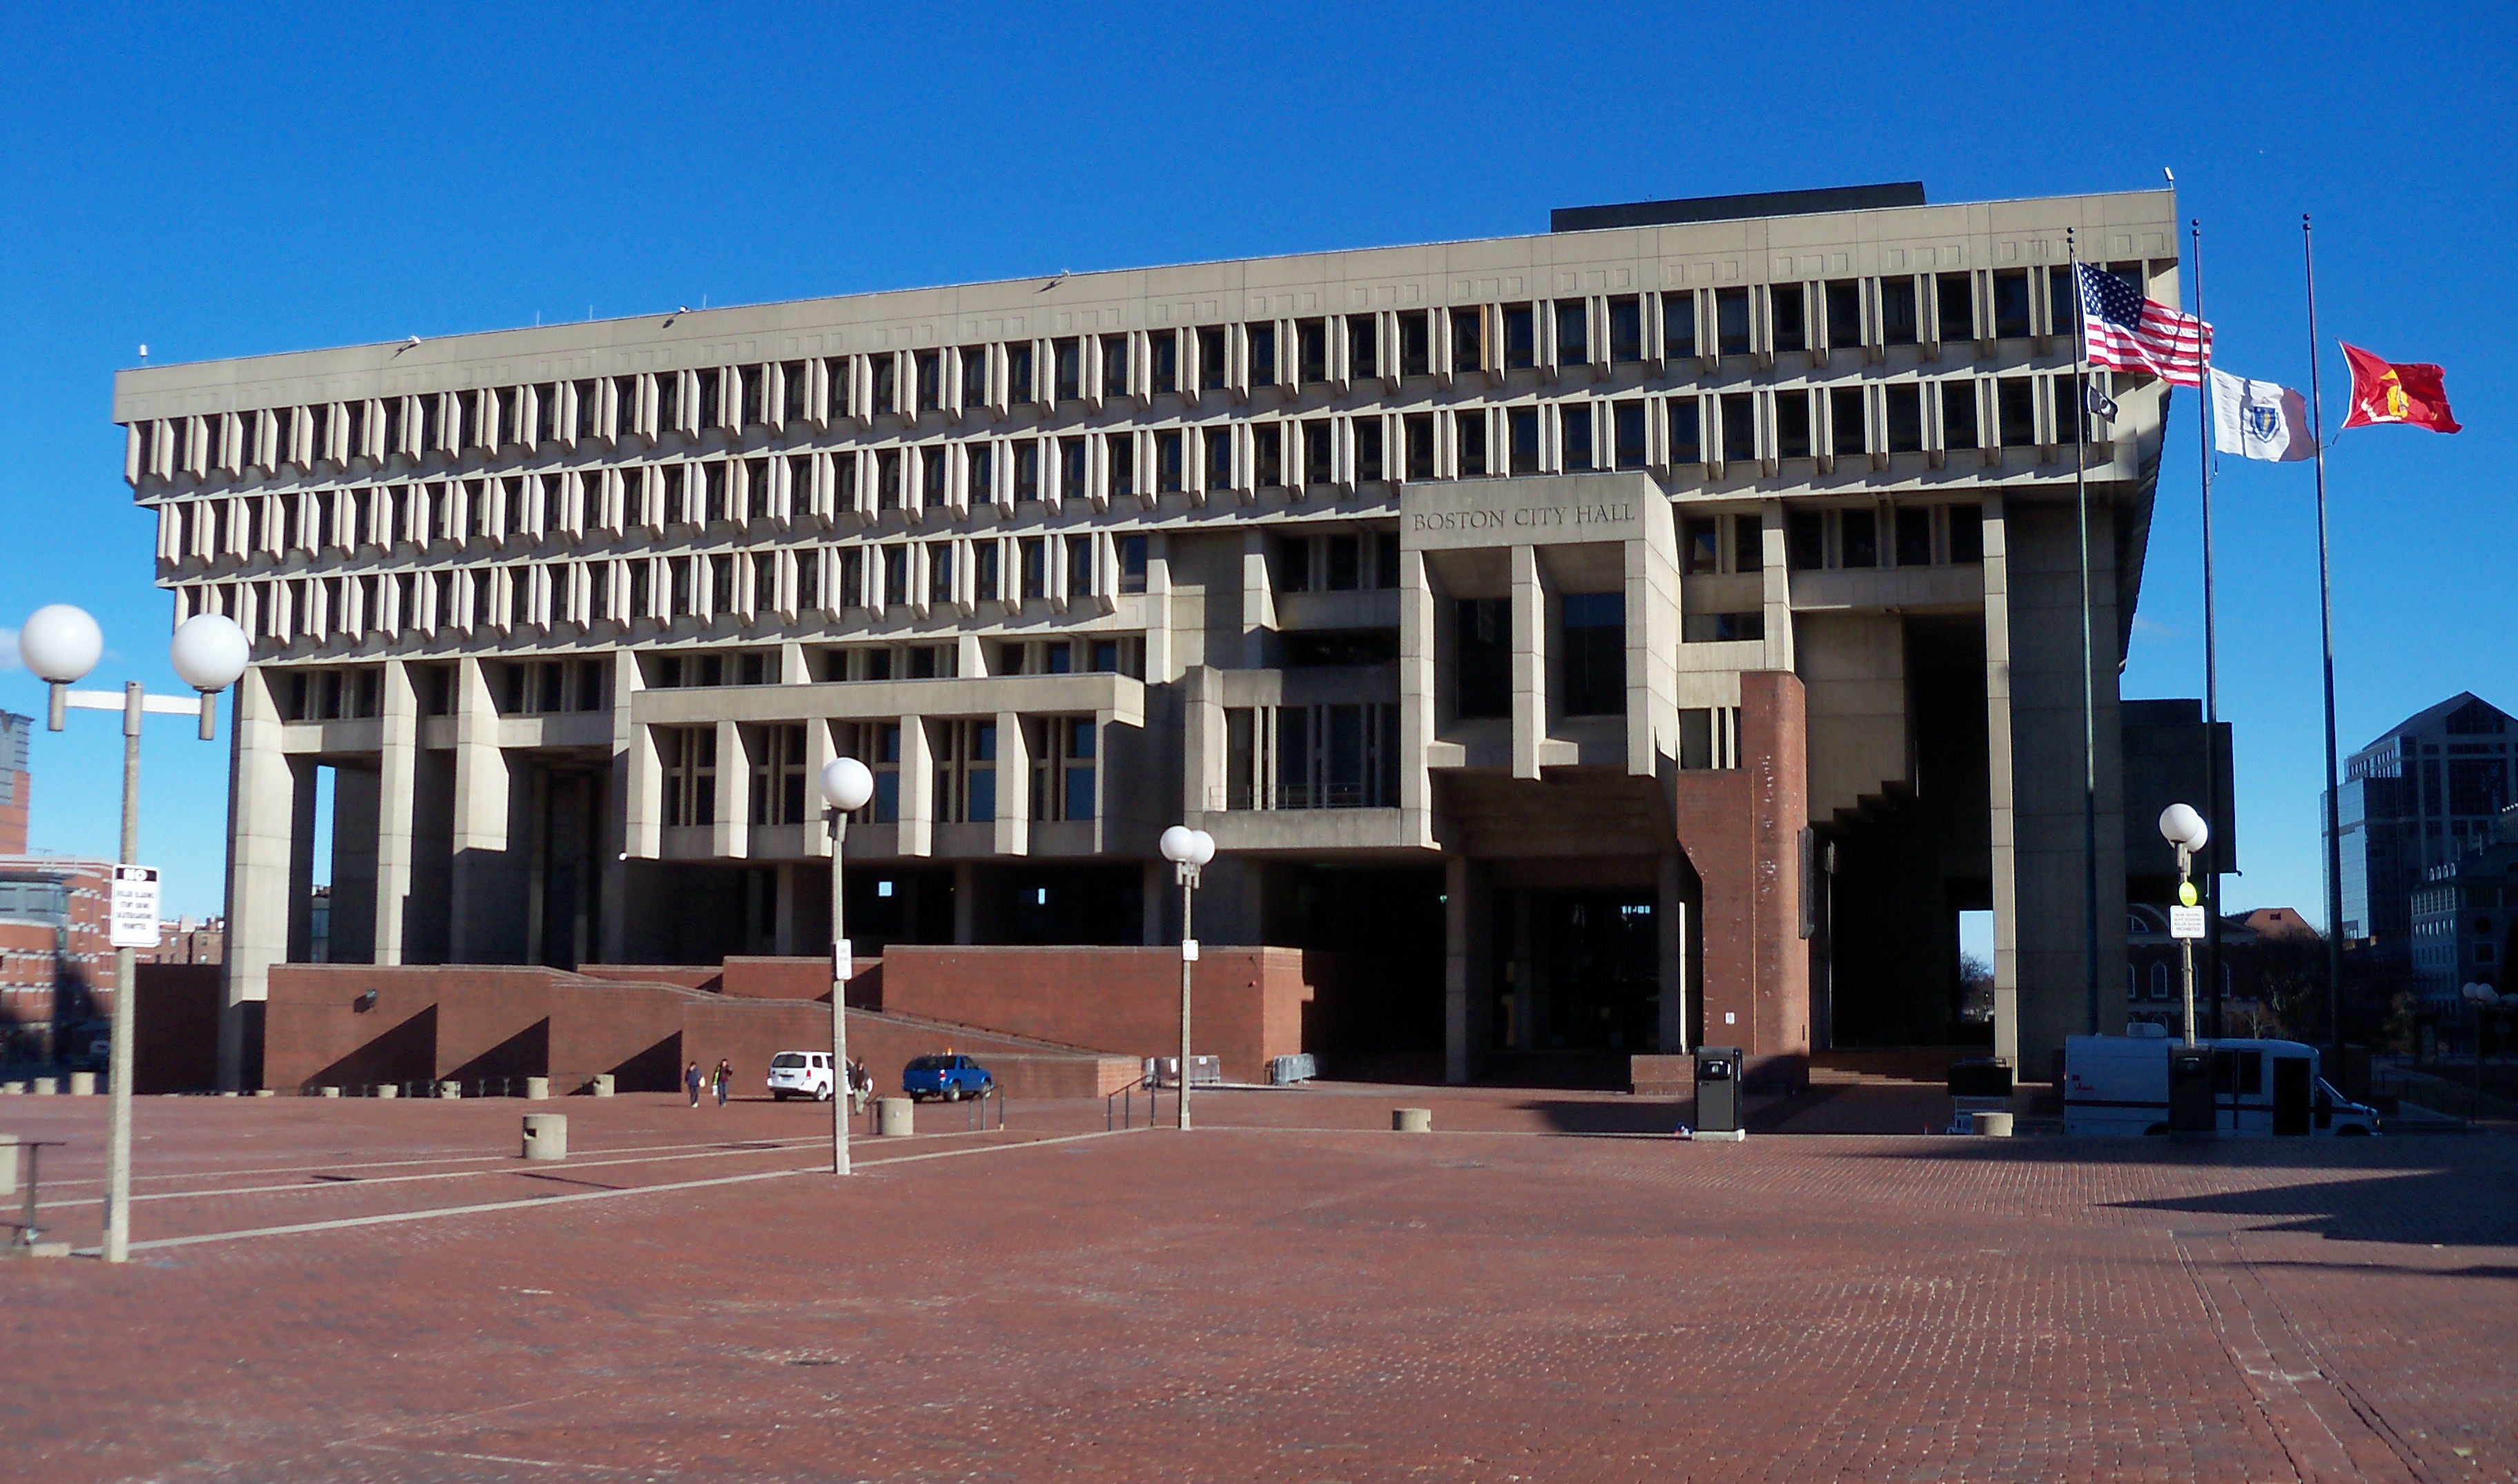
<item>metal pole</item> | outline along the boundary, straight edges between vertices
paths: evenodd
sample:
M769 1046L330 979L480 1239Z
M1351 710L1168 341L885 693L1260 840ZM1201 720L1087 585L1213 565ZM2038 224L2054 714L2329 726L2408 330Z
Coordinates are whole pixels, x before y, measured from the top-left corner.
M2208 984L2211 1034L2217 1039L2225 1033L2220 913L2221 869L2218 862L2223 825L2220 795L2217 701L2217 644L2212 493L2214 407L2209 360L2210 341L2198 338L2202 365L2198 416L2205 678L2205 818L2214 828L2203 883L2205 905L2205 975ZM2203 317L2203 260L2198 220L2191 223L2194 278L2194 315L2199 322Z
M1197 879L1195 866L1184 864L1178 867L1183 898L1183 948L1181 968L1181 1041L1176 1093L1177 1127L1184 1132L1191 1128L1190 1090L1192 1056L1191 1025L1193 961L1189 945L1194 941L1193 915L1194 890Z
M2326 773L2324 802L2327 973L2327 1042L2334 1048L2334 1064L2340 1068L2341 907L2341 849L2339 837L2337 739L2331 614L2331 591L2328 523L2322 426L2322 386L2319 366L2312 226L2308 213L2302 219L2309 338L2311 342L2312 438L2316 453L2316 491L2320 567L2324 745Z
M2088 388L2086 366L2086 300L2083 313L2075 322L2075 393L2072 427L2074 432L2076 515L2080 590L2085 765L2084 808L2086 1004L2089 1033L2100 1032L2099 930L2096 798L2095 681L2092 587L2086 461ZM2066 229L2067 254L2077 300L2081 294L2074 232Z
M134 1004L136 993L136 951L129 946L116 949L116 993L109 1032L109 1116L107 1186L102 1248L106 1262L125 1262L128 1254ZM136 864L141 734L145 696L140 681L125 682L123 786L119 857L122 864Z
M2183 977L2183 1042L2190 1047L2196 1045L2193 938L2180 938ZM2192 853L2187 847L2182 846L2177 849L2182 888L2191 882ZM2185 893L2181 890L2180 895L2182 907Z
M831 853L832 1014L832 1084L833 1168L835 1175L846 1176L851 1172L848 1136L852 1090L849 1083L845 1012L845 996L847 979L853 973L852 952L847 947L844 930L843 882L843 857L847 819L836 807L829 809Z

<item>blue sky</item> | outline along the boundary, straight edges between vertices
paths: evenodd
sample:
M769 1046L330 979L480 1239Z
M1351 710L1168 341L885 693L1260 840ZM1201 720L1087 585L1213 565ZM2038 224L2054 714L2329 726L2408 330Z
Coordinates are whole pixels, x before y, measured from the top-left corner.
M2510 641L2518 504L2487 458L2510 433L2512 144L2518 98L2502 71L2518 28L2496 6L1809 6L1749 10L1280 4L1246 8L915 8L411 7L29 8L0 61L0 627L50 599L81 601L105 624L109 655L95 680L172 686L150 530L123 487L109 378L146 342L160 362L925 284L1541 230L1553 205L1921 178L1934 201L2152 187L2168 165L2206 235L2207 307L2230 370L2305 384L2298 215L2316 212L2330 427L2340 416L2338 336L2397 359L2443 363L2464 434L2356 430L2329 458L2344 746L2461 688L2518 709L2518 645ZM2321 778L2314 511L2306 468L2228 465L2219 486L2223 714L2236 724L2242 877L2228 900L2323 912L2317 827ZM2192 398L2177 407L2125 693L2199 695L2202 670ZM226 754L164 718L148 740L142 854L167 869L173 910L217 911ZM36 847L109 852L119 781L110 719L89 714L34 748ZM39 713L39 686L0 671L0 708Z

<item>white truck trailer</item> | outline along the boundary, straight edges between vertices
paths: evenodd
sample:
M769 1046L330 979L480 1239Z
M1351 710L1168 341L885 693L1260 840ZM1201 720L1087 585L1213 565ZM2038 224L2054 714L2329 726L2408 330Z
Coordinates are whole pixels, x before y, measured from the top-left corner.
M2288 1040L2225 1038L2200 1043L2211 1054L2213 1124L2222 1136L2366 1136L2377 1131L2377 1113L2346 1099L2321 1076L2318 1048ZM2170 1132L2170 1053L2178 1043L2157 1026L2136 1026L2134 1034L2067 1036L2063 1095L2064 1130L2067 1135L2135 1136Z

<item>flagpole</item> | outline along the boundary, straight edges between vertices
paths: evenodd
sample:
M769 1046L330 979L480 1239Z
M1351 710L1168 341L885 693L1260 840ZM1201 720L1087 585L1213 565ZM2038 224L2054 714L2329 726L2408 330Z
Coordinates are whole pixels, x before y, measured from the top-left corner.
M2331 1069L2340 1075L2341 903L2341 851L2338 815L2337 738L2332 631L2328 516L2322 425L2322 397L2314 273L2312 217L2302 214L2304 263L2311 360L2312 441L2315 451L2323 653L2323 720L2326 775L2324 792L2327 975L2327 1040L2335 1049L2336 1060Z
M2198 334L2199 364L2198 432L2201 520L2206 728L2204 733L2206 817L2219 840L2230 839L2220 798L2217 699L2217 662L2212 477L2214 409L2208 342ZM2211 1035L2216 1040L2224 1034L2220 907L2221 874L2219 847L2209 844L2203 884L2206 897L2205 970L2209 990ZM2194 317L2203 320L2203 260L2198 218L2191 222L2194 280Z
M2083 310L2076 318L2074 424L2075 484L2079 563L2085 763L2084 818L2086 1001L2089 1033L2100 1033L2099 927L2096 799L2095 681L2089 511L2086 477L2088 385L2085 363L2087 303L2079 277L2074 229L2066 228L2067 264L2071 273L2075 298Z

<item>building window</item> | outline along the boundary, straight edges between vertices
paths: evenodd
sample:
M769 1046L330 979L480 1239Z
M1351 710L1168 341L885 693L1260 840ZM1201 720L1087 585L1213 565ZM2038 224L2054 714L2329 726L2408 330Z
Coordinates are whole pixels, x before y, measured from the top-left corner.
M1999 440L2004 447L2022 448L2035 446L2034 381L2026 377L2006 377L1995 380ZM2064 411L2068 418L2069 409L2067 405Z
M1404 376L1422 376L1431 372L1430 317L1427 311L1402 312L1397 318L1399 364L1400 373Z
M1091 717L1052 717L1028 721L1031 761L1031 819L1047 822L1090 820L1095 814L1095 774L1096 725Z
M1879 564L1878 519L1876 510L1869 508L1848 508L1840 512L1840 540L1841 565L1845 568L1876 568Z
M1503 415L1503 420L1513 443L1513 474L1539 474L1539 409L1514 409Z
M1830 453L1841 458L1861 456L1866 450L1864 393L1860 388L1838 388L1830 392Z
M1508 598L1469 598L1458 600L1455 610L1454 662L1454 695L1456 716L1465 719L1509 717L1511 710L1511 664L1510 602Z
M1777 454L1779 458L1798 458L1810 457L1813 450L1811 431L1811 403L1807 393L1788 391L1776 394Z
M1772 349L1778 352L1797 352L1808 349L1806 294L1804 285L1797 284L1771 285L1769 291L1770 319L1772 333Z
M1025 342L1014 342L1004 346L1008 401L1015 404L1030 403L1036 400L1032 344Z
M1763 613L1757 610L1733 612L1684 614L1682 621L1682 642L1761 641L1764 636Z
M1994 334L1999 338L2026 338L2030 332L2030 296L2027 269L1996 271L1993 278Z
M1183 452L1184 435L1178 428L1157 432L1154 436L1156 490L1158 494L1178 493L1184 488Z
M1678 713L1679 766L1684 769L1728 769L1740 766L1740 707L1719 707L1715 708L1682 708Z
M750 765L750 823L774 827L807 822L803 723L784 723L760 727L754 737L754 754Z
M1980 446L1976 385L1973 378L1959 377L1944 381L1940 386L1942 416L1942 445L1945 451L1971 450Z
M1907 382L1888 386L1885 390L1886 435L1887 450L1890 453L1920 453L1923 449L1923 431L1921 389L1917 383Z
M1859 285L1857 281L1837 281L1826 284L1824 290L1826 319L1825 340L1830 349L1858 348L1862 342L1861 304Z
M1889 345L1914 344L1919 341L1919 320L1915 280L1907 277L1881 279L1879 285L1883 342Z
M961 376L961 405L966 409L977 409L988 404L988 355L986 346L969 346L962 348L959 354Z
M936 722L933 818L938 823L983 823L996 818L996 722L986 720L963 720Z
M1715 290L1715 303L1718 354L1722 356L1746 356L1752 349L1750 292L1744 287L1719 289Z
M1017 502L1035 501L1041 499L1039 443L1037 439L1017 439L1012 445L1012 468Z
M1561 468L1566 472L1587 471L1595 467L1593 444L1593 414L1589 402L1568 402L1558 406L1560 433Z
M1502 312L1502 334L1505 370L1528 370L1537 366L1536 314L1534 306L1526 303L1506 306Z
M713 824L716 816L716 729L713 726L683 726L657 728L663 766L666 826L676 827Z
M1246 326L1244 336L1249 385L1254 386L1274 385L1278 380L1276 326L1272 323L1261 322Z
M1980 563L1983 558L1983 538L1982 509L1978 504L1954 504L1947 507L1949 558L1954 563Z
M1462 410L1454 415L1455 475L1462 478L1485 477L1493 472L1488 456L1488 418L1482 410Z
M1431 413L1408 414L1402 421L1405 444L1404 477L1411 481L1425 481L1435 478L1435 418Z
M1066 337L1053 342L1055 398L1062 402L1079 400L1082 396L1082 356L1080 340Z
M1975 335L1974 277L1970 272L1939 274L1935 285L1937 339L1946 342L1973 340Z
M1322 320L1314 319L1300 322L1296 325L1298 384L1317 384L1327 380L1326 323Z
M1333 443L1333 425L1325 419L1315 419L1301 423L1304 459L1304 475L1307 484L1324 485L1330 483L1334 477Z
M1570 716L1623 715L1626 710L1626 631L1623 593L1567 593L1560 602L1564 655L1561 670L1564 685L1563 711Z
M1674 396L1667 404L1671 463L1699 463L1704 461L1700 400L1693 396Z
M1821 512L1813 510L1796 510L1788 513L1786 522L1788 562L1791 571L1819 570L1826 566L1824 519Z
M1267 808L1392 807L1398 801L1398 706L1381 703L1256 708L1251 729L1273 755L1274 769L1266 757L1250 757L1253 783L1274 782L1273 790L1260 792L1259 805ZM1231 727L1228 723L1228 765L1233 759Z
M1253 485L1257 488L1277 488L1284 486L1283 428L1280 423L1254 425L1251 436L1253 466Z
M1484 343L1484 314L1479 308L1455 308L1451 311L1452 364L1455 371L1472 371L1485 370Z
M1558 301L1554 306L1557 359L1559 366L1579 366L1588 364L1591 359L1588 350L1588 306L1586 301Z
M1756 433L1756 402L1755 393L1726 393L1719 398L1723 459L1728 462L1754 461L1758 456Z
M1643 469L1648 461L1646 408L1639 400L1614 404L1613 413L1616 466L1621 469Z
M1926 506L1898 506L1894 512L1896 564L1901 568L1932 565L1932 511Z
M1669 358L1695 356L1697 352L1696 297L1692 291L1680 290L1664 293L1662 301L1664 354Z
M1150 333L1148 340L1150 356L1149 376L1150 394L1169 394L1178 391L1178 357L1179 337L1176 331L1164 330Z

